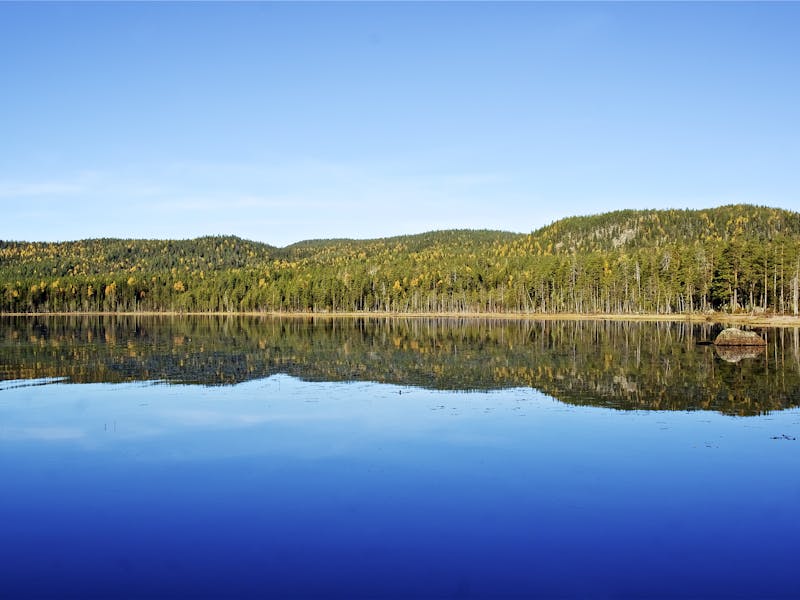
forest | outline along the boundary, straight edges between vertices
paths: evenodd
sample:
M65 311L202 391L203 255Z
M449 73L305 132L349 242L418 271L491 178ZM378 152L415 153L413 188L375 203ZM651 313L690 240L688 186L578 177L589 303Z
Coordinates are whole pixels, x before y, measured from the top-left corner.
M453 230L370 240L337 239L304 241L282 248L229 236L214 236L185 240L96 239L67 242L0 241L0 313L84 312L147 312L232 313L237 312L380 313L659 314L724 312L798 314L800 302L800 212L748 205L732 205L702 210L627 210L561 220L528 234L483 230Z

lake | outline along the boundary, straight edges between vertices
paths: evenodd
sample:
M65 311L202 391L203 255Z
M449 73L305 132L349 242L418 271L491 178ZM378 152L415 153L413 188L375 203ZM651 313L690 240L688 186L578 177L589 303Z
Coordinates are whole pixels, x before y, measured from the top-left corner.
M0 597L469 598L533 597L800 598L796 553L800 535L800 335L797 328L765 329L766 350L721 353L708 343L722 327L712 324L444 319L282 319L247 317L83 317L0 317Z

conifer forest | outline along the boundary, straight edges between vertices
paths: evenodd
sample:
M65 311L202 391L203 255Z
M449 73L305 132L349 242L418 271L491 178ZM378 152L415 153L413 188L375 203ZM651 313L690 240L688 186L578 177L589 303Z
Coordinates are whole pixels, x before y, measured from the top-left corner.
M673 314L717 311L797 315L800 301L800 213L750 205L733 205L703 210L628 210L564 219L527 234L482 230L452 230L370 240L333 239L304 241L282 248L229 236L215 236L186 240L98 239L64 242L0 241L0 313L79 312L255 312L368 313Z

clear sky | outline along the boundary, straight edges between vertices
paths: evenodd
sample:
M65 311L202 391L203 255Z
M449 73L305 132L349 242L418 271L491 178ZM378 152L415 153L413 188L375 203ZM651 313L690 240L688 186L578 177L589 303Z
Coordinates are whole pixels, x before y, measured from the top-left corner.
M374 237L449 228L484 228L529 231L561 217L624 208L704 207L743 202L800 210L800 3L390 3L0 4L0 239L61 240L94 237L193 237L206 234L233 234L278 245L319 237Z

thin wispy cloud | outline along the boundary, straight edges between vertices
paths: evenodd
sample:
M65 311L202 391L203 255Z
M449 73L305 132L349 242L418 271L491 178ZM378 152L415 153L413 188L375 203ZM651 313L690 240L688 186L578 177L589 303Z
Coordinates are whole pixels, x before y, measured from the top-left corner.
M86 437L86 433L83 429L76 427L69 427L43 425L39 426L19 427L6 427L0 428L0 440L33 440L46 442L53 441L78 440Z
M0 199L26 199L45 196L48 197L55 197L72 196L86 192L87 188L83 184L71 182L53 181L29 182L14 182L0 181Z
M16 225L14 231L0 231L0 239L43 239L39 232L49 223L65 223L59 230L59 240L101 236L124 237L190 237L213 234L232 234L283 246L306 238L333 237L378 237L460 226L503 227L491 202L497 188L509 183L506 174L491 172L417 170L390 163L351 162L302 159L271 164L249 163L204 163L178 162L153 169L128 167L125 171L98 170L69 174L51 180L65 183L47 185L30 183L1 188ZM40 192L35 205L14 194ZM93 210L98 203L104 203L104 211Z

